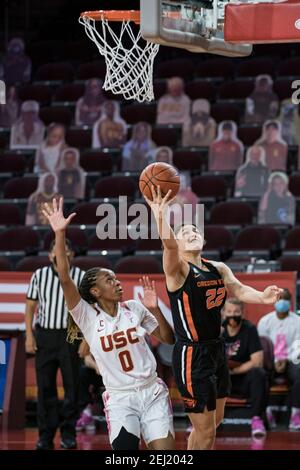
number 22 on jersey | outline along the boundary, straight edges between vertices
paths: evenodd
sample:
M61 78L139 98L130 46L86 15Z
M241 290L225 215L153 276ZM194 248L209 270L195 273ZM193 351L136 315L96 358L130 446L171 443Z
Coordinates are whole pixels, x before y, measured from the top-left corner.
M225 287L221 287L217 289L216 288L207 290L206 293L206 298L207 296L206 302L206 306L208 310L213 308L215 307L219 307L222 303L226 293Z

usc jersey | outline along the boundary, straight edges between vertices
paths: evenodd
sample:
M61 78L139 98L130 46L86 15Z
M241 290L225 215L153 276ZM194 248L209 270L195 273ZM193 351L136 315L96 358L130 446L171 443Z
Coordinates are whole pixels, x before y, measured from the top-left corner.
M219 338L221 333L221 311L226 299L226 291L222 277L218 270L212 264L207 261L202 259L203 264L208 270L203 270L191 263L189 263L190 270L183 286L175 292L168 292L170 302L176 337L177 341L188 342L195 342L211 340Z
M111 317L98 306L95 308L82 299L70 312L74 320L81 330L88 344L99 369L106 390L124 390L141 387L153 381L157 377L156 370L157 364L145 338L145 334L150 334L159 326L156 318L139 302L131 300L119 303L117 316Z

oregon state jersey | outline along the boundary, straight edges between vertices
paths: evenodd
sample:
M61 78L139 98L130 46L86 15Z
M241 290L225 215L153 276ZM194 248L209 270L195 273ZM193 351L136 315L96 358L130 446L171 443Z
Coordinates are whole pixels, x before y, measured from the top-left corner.
M218 270L212 264L207 261L202 259L202 263L209 271L204 270L189 262L189 272L184 284L181 288L174 292L168 292L174 325L175 333L177 341L190 342L194 342L217 339L220 335L221 331L221 311L226 299L226 292L223 279Z

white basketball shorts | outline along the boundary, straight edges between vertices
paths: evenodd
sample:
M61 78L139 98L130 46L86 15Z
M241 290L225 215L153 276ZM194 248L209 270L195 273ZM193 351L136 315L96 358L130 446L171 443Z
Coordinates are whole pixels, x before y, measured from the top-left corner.
M158 439L166 438L170 432L174 436L173 418L172 407L168 389L166 385L161 379L157 378L155 382L147 386L125 391L115 391L111 392L105 391L103 395L104 408L109 436L111 445L118 436L122 427L139 438L142 437L146 444Z

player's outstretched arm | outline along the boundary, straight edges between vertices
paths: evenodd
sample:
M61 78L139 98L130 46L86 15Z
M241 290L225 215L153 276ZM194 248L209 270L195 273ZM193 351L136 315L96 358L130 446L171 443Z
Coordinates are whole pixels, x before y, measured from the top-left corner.
M168 344L174 344L175 340L173 331L171 327L165 318L160 309L158 305L158 299L155 285L155 281L150 281L149 276L143 276L140 280L140 282L143 287L144 293L144 298L139 294L139 299L144 306L154 315L159 325L152 333L160 342Z
M163 265L164 271L167 276L179 276L184 278L187 276L188 268L188 264L180 257L178 245L175 235L167 219L168 207L172 200L170 199L171 190L162 198L160 186L158 186L156 191L153 185L151 188L152 194L152 201L144 196L154 215L158 230L159 235L162 241L164 250L163 255Z
M48 220L55 234L55 250L57 265L57 270L68 309L71 310L80 302L81 298L77 288L70 276L69 270L70 269L65 247L65 233L68 225L76 214L74 212L66 219L63 214L63 198L60 198L58 205L56 199L53 199L53 210L48 204L44 204L44 208L43 213Z
M246 303L269 304L274 304L278 300L281 293L282 293L282 289L281 289L275 285L268 286L264 291L259 291L249 286L242 284L234 275L232 271L228 266L223 263L216 262L212 264L214 264L217 268L221 274L224 281L224 284L229 293L241 301Z

